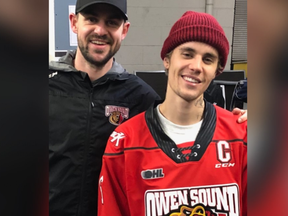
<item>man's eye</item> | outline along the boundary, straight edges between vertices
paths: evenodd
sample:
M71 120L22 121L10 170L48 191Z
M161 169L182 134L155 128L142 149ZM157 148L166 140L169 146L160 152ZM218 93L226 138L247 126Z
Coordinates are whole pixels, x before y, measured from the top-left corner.
M92 17L90 17L87 19L91 22L96 22L96 18Z
M191 57L193 56L189 53L183 53L181 54L185 57Z
M209 58L205 58L204 61L208 63L213 63L213 59Z
M107 24L111 26L118 26L118 22L117 22L113 20L109 20L108 22L107 20Z

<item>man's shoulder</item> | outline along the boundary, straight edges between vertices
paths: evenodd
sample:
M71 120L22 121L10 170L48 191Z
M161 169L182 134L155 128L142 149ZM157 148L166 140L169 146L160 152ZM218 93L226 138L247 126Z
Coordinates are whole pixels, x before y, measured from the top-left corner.
M214 105L215 109L216 109L217 115L222 116L229 117L233 117L234 116L232 112L221 107L216 105Z
M121 74L122 79L123 78L125 77L125 84L122 86L127 89L128 89L136 94L149 94L154 95L152 96L157 98L155 99L160 99L160 97L152 87L145 82L139 77L133 74L125 73L126 74Z
M217 117L217 124L216 128L221 128L226 131L237 131L240 133L247 133L247 121L246 121L242 123L238 123L237 121L239 117L239 115L234 115L232 112L217 106L215 106Z
M142 112L130 118L124 122L120 125L118 126L117 130L126 130L124 131L135 130L133 129L138 128L142 126L145 121L145 111Z
M52 74L56 72L58 73L61 72L67 72L78 71L74 68L73 63L73 62L75 58L75 52L77 51L68 51L66 54L56 61L50 61L49 64L49 74Z
M153 88L149 85L139 77L133 74L129 74L125 75L128 77L129 82L133 83L134 85L143 86L141 87L151 89Z

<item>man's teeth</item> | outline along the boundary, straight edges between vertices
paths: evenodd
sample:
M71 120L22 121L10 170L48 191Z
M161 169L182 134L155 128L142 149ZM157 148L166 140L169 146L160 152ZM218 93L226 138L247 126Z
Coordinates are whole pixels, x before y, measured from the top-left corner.
M92 41L93 44L97 44L100 45L107 44L105 42L97 41Z
M185 80L193 83L200 83L198 81L192 78L188 77L184 77Z

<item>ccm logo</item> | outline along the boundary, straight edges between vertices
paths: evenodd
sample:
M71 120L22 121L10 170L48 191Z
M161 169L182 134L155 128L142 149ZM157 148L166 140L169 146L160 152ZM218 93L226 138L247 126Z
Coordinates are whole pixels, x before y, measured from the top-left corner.
M218 163L220 164L216 164L215 167L215 168L219 168L230 167L234 167L235 163Z

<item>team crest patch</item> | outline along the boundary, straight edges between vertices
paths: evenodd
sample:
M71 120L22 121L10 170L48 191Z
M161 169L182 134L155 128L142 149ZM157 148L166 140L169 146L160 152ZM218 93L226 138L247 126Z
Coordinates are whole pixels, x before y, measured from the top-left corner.
M209 207L203 206L205 205L198 203L200 204L194 205L196 206L182 205L179 208L179 209L168 214L166 215L169 216L217 216Z
M110 105L106 105L105 108L105 116L108 117L109 117L109 122L114 125L118 126L119 125L123 122L124 119L128 119L129 117L129 108L116 106Z

